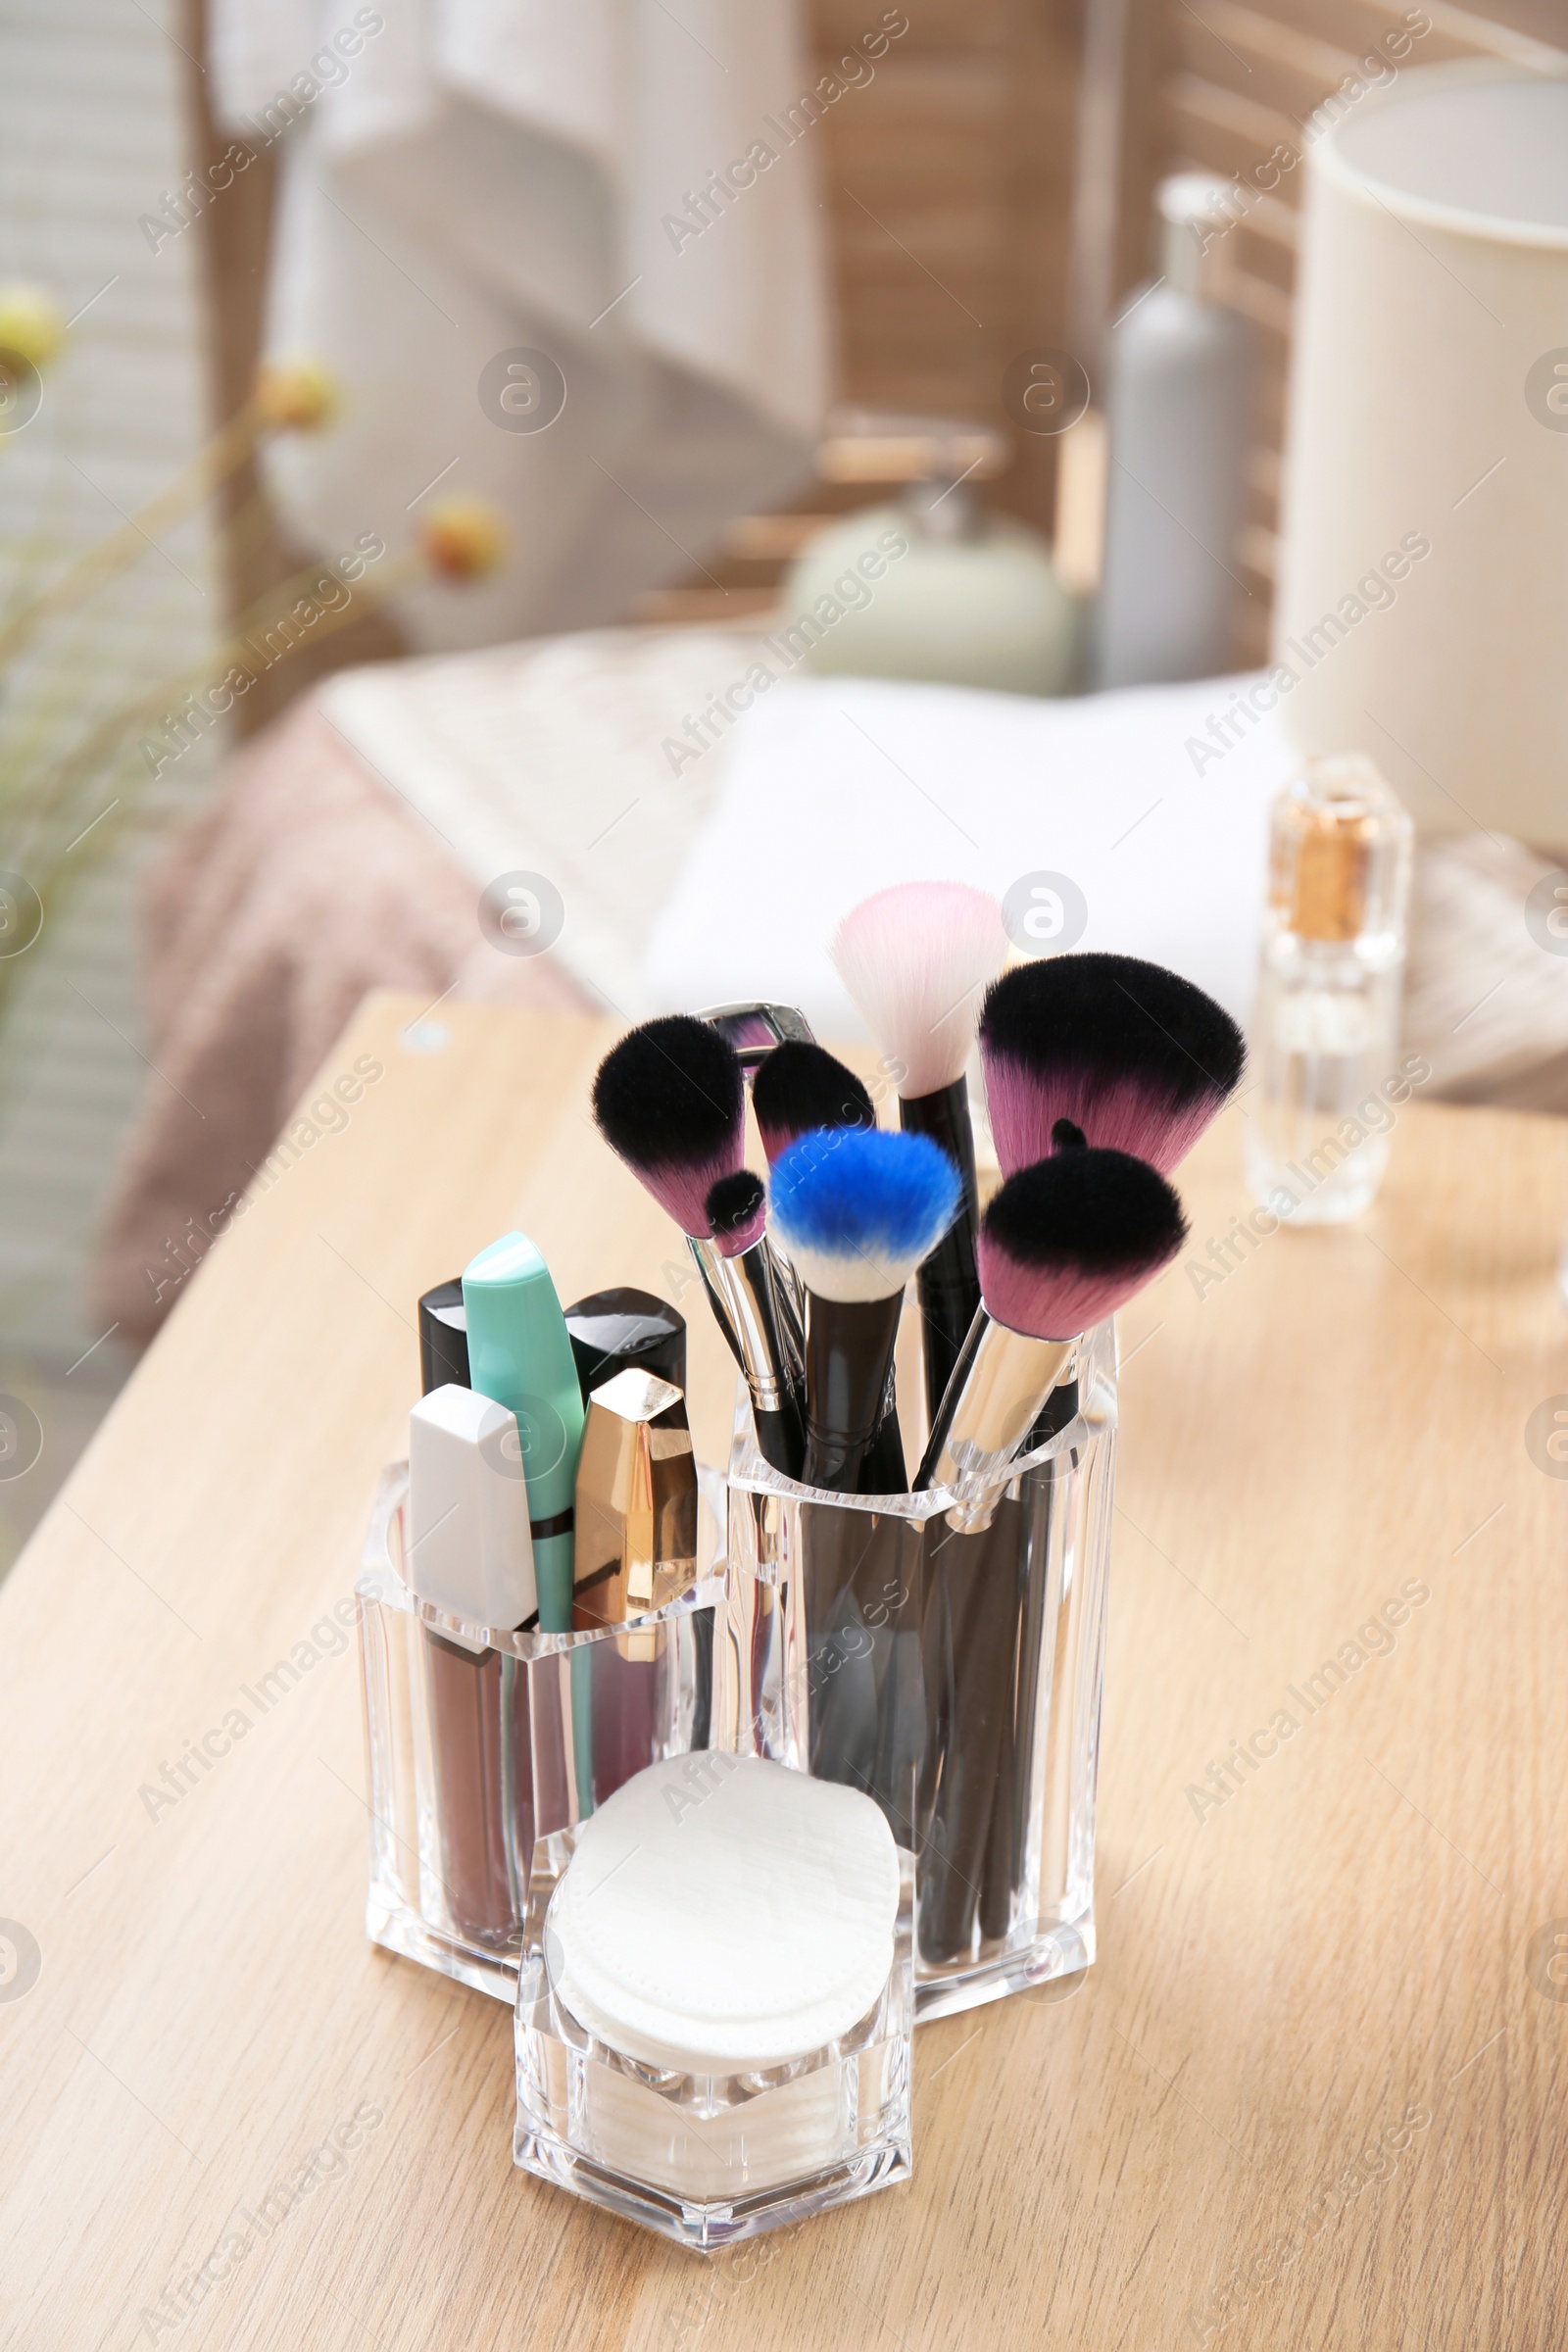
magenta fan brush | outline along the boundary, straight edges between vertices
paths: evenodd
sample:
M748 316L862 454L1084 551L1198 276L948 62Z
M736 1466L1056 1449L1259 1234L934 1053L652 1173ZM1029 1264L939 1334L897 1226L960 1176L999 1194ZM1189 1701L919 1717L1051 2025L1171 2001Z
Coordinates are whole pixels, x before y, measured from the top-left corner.
M1007 943L1000 906L986 893L958 883L928 882L898 885L866 899L843 918L829 952L896 1080L903 1130L927 1135L944 1151L959 1174L963 1194L959 1215L918 1274L928 1416L934 1418L980 1299L975 1251L979 1210L973 1141L964 1074L983 992L1004 962Z
M753 1085L753 1107L769 1166L803 1135L812 1131L849 1127L872 1128L876 1123L874 1106L862 1080L832 1054L815 1043L786 1042L777 1046L759 1066Z
M1173 1258L1186 1237L1186 1221L1174 1190L1151 1165L1117 1150L1087 1148L1079 1130L1062 1120L1054 1155L1010 1174L992 1200L982 1221L978 1256L983 1301L937 1417L916 1484L954 1488L958 1498L951 1524L970 1531L987 1524L1006 1474L1082 1333L1112 1315Z
M1169 1175L1233 1093L1243 1072L1246 1042L1228 1013L1195 985L1161 967L1140 959L1108 954L1075 954L1037 960L1007 972L988 991L979 1031L993 1139L1004 1175L1048 1156L1056 1121L1066 1118L1083 1131L1091 1147L1128 1152Z
M716 1185L744 1173L744 1087L740 1061L719 1031L694 1016L676 1015L649 1021L622 1038L601 1063L593 1089L593 1111L602 1135L684 1231L721 1330L749 1386L760 1447L768 1461L787 1476L798 1477L804 1453L804 1423L791 1376L792 1360L783 1340L771 1254L757 1219L749 1240L744 1216L717 1240L707 1202Z

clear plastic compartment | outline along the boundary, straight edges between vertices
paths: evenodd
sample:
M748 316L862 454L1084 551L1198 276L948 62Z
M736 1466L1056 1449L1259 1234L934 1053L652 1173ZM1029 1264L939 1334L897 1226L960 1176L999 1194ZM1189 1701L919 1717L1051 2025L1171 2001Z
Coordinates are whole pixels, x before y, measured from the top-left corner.
M953 1532L944 1491L882 1497L822 1494L783 1478L760 1457L743 1408L731 1457L725 1617L716 1667L715 1742L861 1788L880 1802L898 1842L915 1854L913 1971L917 2018L939 2017L1078 1970L1093 1961L1095 1815L1116 1429L1115 1328L1103 1324L1076 1350L1077 1413L1025 1458L999 1496L990 1528L969 1536Z
M370 1858L367 1931L373 1941L510 2003L514 1997L527 1915L529 1879L536 1841L572 1826L648 1763L713 1744L712 1673L723 1589L712 1572L663 1609L622 1625L577 1634L516 1633L467 1625L416 1597L406 1581L408 1467L400 1462L383 1470L357 1584L370 1815Z

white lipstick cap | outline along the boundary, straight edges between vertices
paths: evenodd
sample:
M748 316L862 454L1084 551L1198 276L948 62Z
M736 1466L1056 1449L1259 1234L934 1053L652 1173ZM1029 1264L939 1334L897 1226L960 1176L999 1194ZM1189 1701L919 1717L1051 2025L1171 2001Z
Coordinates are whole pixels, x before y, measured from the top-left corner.
M410 1415L410 1523L409 1581L419 1597L474 1625L513 1630L534 1616L538 1606L526 1486L515 1416L510 1409L470 1389L448 1384L428 1392Z

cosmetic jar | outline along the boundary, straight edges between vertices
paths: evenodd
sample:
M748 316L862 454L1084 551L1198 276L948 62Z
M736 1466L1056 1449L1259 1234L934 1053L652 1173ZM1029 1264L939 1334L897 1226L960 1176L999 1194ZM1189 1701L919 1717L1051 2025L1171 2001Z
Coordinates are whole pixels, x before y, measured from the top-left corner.
M516 2111L514 2155L517 2166L696 2249L715 2248L909 2178L911 1859L898 1848L881 1811L864 1796L758 1758L716 1753L665 1760L639 1772L591 1817L543 1840L535 1866L515 2011Z
M979 1513L943 1488L896 1496L826 1495L777 1475L757 1451L743 1396L730 1463L725 1612L715 1669L715 1742L858 1788L873 1796L915 1864L913 1977L917 2019L950 2014L1078 1970L1094 1960L1093 1882L1096 1794L1116 1429L1115 1327L1107 1321L1080 1341L1029 1448Z
M408 1464L398 1462L382 1471L357 1581L370 1823L367 1931L372 1941L510 2003L514 1998L536 1842L586 1818L629 1777L654 1761L710 1745L715 1621L723 1603L709 1533L682 1592L659 1595L662 1605L574 1633L517 1632L470 1624L418 1597L407 1580L410 1549Z

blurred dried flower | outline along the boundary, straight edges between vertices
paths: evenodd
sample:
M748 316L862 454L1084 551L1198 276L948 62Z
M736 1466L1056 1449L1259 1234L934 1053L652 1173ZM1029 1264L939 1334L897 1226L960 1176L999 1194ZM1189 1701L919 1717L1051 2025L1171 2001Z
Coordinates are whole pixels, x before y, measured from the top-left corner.
M60 305L47 290L36 285L15 282L0 286L0 347L26 361L35 368L42 369L58 355L66 337L67 323Z
M323 428L336 416L340 398L336 380L322 365L308 359L266 361L259 369L252 403L263 425L273 430L311 432Z
M433 570L452 581L470 582L486 576L504 562L508 548L508 532L499 512L484 501L470 497L455 497L431 506L420 526L420 549Z

